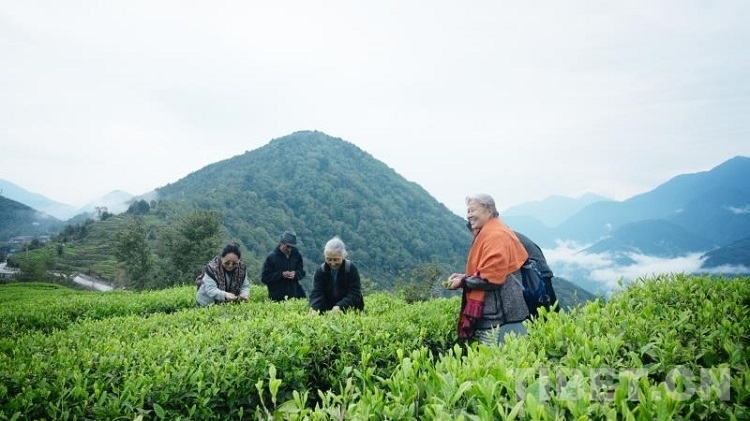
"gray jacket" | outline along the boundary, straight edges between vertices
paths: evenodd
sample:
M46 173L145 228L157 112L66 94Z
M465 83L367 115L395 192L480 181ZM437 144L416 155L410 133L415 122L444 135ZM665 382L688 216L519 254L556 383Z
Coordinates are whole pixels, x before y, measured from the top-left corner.
M226 301L225 297L226 291L219 289L216 281L207 274L204 274L203 278L203 282L196 294L196 301L201 306L222 303ZM244 279L241 284L240 295L249 295L250 285L246 274Z
M507 323L519 322L529 317L529 312L525 301L523 297L523 288L521 280L521 273L520 270L509 275L503 284L498 285L476 277L467 277L465 280L465 287L471 289L479 289L485 291L485 299L482 319L478 323L476 327L479 330L489 329L503 325Z

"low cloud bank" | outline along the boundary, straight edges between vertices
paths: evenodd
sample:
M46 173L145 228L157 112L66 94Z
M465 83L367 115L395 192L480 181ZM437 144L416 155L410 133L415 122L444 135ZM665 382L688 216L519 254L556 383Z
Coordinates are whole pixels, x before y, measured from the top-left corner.
M750 212L750 204L741 207L729 206L728 209L731 213L736 214L749 214Z
M742 265L723 265L718 267L710 268L704 268L699 271L701 273L706 273L712 275L724 275L728 274L731 275L740 273L743 274L750 274L750 267Z
M701 258L702 253L694 253L674 258L663 258L634 253L629 253L624 256L618 256L608 253L589 253L583 252L590 244L583 245L568 241L562 241L558 240L556 248L544 250L545 255L555 275L566 279L593 293L608 295L620 288L620 281L623 286L636 279L643 277L652 277L659 274L680 273L708 273L712 274L733 273L750 273L747 267L724 267L712 269L701 269L705 259ZM635 263L625 265L621 263L622 257L626 257Z

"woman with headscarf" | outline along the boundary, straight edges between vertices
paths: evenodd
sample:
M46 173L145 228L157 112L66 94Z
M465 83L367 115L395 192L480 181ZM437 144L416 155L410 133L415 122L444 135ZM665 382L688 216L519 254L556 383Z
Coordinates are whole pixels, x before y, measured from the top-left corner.
M220 255L211 260L203 269L202 274L196 282L198 289L196 296L197 303L202 306L227 302L248 300L250 287L247 277L247 265L240 260L241 254L238 244L232 243L225 246Z

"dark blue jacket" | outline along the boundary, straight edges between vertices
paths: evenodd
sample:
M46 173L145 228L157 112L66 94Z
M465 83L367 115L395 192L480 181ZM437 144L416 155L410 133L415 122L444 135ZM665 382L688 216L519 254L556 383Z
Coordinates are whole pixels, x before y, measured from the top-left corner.
M298 281L305 277L305 272L303 268L303 258L297 249L293 247L288 258L277 246L267 257L262 268L261 281L267 286L268 290L269 298L274 301L280 301L290 298L306 298L306 293ZM282 271L295 271L296 275L295 279L288 279L283 277Z
M553 303L557 301L557 297L552 284L552 279L554 275L548 264L544 255L540 247L528 237L516 231L514 232L523 245L529 255L529 259L534 261L542 276L545 283L547 295L549 296L549 303ZM555 308L559 310L559 306Z

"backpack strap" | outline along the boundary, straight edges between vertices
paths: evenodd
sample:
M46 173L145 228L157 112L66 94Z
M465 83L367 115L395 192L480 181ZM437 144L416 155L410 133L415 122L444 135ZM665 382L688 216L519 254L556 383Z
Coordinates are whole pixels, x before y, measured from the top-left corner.
M350 272L351 262L350 260L346 259L344 261L344 265L345 273L347 273L348 274ZM320 265L321 271L323 271L325 270L325 263L323 263Z

